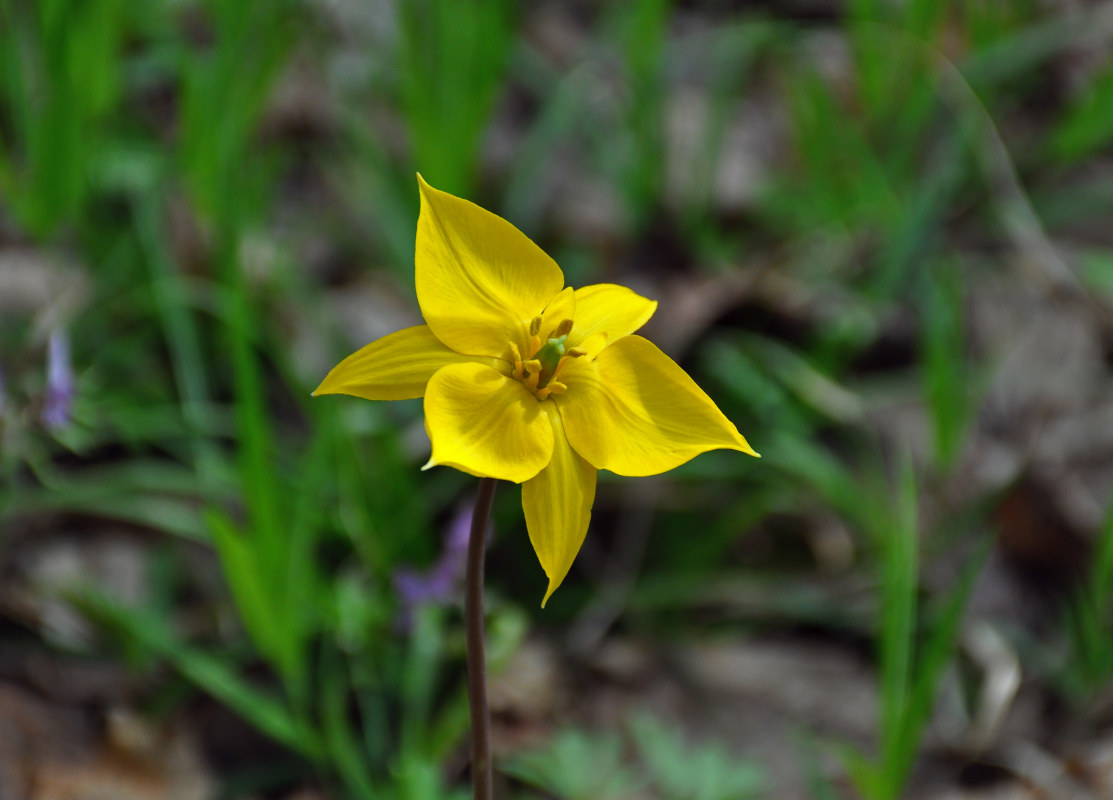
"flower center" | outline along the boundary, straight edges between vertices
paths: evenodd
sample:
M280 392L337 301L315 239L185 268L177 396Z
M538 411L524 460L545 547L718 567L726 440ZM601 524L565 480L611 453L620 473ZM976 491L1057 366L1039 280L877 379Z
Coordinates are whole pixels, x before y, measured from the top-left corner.
M529 332L530 338L525 359L516 343L510 341L509 348L514 365L513 377L523 383L539 400L545 400L551 395L564 393L568 387L556 379L569 360L585 355L585 351L577 347L568 348L566 344L567 338L573 327L572 319L565 319L542 340L541 335L542 317L538 316L531 321Z

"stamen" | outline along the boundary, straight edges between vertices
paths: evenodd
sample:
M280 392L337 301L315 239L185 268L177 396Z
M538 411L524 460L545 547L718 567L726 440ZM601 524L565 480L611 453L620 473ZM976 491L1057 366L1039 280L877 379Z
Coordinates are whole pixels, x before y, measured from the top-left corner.
M550 383L558 377L572 356L570 351L559 360L550 379Z
M540 315L530 321L528 346L524 351L515 341L508 342L509 357L513 365L512 376L519 381L540 401L567 391L567 385L556 380L570 359L585 356L588 352L582 346L565 350L566 338L574 327L573 319L562 319L544 341L539 335L544 321Z
M563 357L564 351L565 336L557 338L549 339L547 343L536 353L535 358L541 363L543 374L542 387L554 373L554 371L560 358Z
M513 376L518 380L522 380L524 376L523 364L520 351L515 342L510 342L509 347L513 364Z
M551 395L558 395L564 393L567 389L566 385L558 382L550 381L547 385L538 389L536 395L539 400L545 400Z
M570 359L579 358L584 356L588 353L579 347L574 347L567 350L564 355L557 364L550 379L551 380L557 378Z

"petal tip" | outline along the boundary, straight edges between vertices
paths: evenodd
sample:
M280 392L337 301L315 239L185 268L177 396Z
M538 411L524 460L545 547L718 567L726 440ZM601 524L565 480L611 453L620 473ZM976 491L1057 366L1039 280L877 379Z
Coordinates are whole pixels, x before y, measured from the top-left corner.
M419 469L422 471L426 471L436 466L438 466L439 462L438 463L432 455L427 462Z
M541 608L544 609L550 599L563 582L565 576L562 576L556 579L550 577L547 589L541 602Z
M312 390L311 395L314 397L329 394L334 394L343 393L341 389L342 383L337 377L338 368L345 362L341 362L330 370L328 374L323 378L316 388Z
M419 194L425 196L432 192L438 191L428 183L420 172L415 173L419 189Z
M761 455L747 442L745 438L739 435L739 440L736 449L746 454L757 458L761 458Z

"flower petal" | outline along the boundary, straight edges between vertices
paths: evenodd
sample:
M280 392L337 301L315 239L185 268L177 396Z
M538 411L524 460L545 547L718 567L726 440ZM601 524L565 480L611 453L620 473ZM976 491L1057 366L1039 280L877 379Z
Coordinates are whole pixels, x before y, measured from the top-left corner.
M372 400L396 400L422 397L429 380L438 369L450 364L478 361L475 357L460 355L440 342L425 324L398 331L381 338L352 353L333 368L313 393L313 396L327 394L345 394ZM495 359L478 359L492 366L498 363Z
M543 343L554 334L562 321L574 319L576 310L575 293L572 287L566 287L554 297L548 303L542 315L542 322L539 334Z
M667 471L708 450L726 448L758 455L712 401L676 363L643 337L632 335L606 347L594 362L579 358L561 374L568 390L556 399L568 438L573 448L595 467L628 476L647 476Z
M432 443L432 456L424 468L440 465L450 466L479 477L492 477L520 483L533 477L550 462L553 451L553 430L541 403L519 382L506 377L490 366L474 363L448 365L436 372L428 383L424 404L426 429Z
M419 175L421 208L417 229L415 259L417 296L423 316L439 340L461 354L504 357L509 340L524 341L529 323L564 286L564 275L555 262L512 224L472 203L429 186Z
M612 344L639 329L655 313L658 303L639 295L625 287L613 284L596 284L575 290L576 308L575 326L568 340L570 346L583 345L589 356L593 356L607 344ZM605 339L596 338L588 340L591 335L600 333L607 334Z
M549 413L555 441L552 460L537 476L522 485L522 500L529 537L550 583L541 604L543 608L553 592L560 586L583 543L589 522L596 489L597 470L575 452L568 443L558 413Z

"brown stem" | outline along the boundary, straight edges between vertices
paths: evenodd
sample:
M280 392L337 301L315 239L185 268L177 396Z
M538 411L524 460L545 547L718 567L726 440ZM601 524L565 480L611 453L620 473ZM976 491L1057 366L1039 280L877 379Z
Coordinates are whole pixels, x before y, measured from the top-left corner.
M487 530L497 481L492 478L482 478L480 484L472 520L467 556L465 610L468 691L471 727L471 765L474 800L492 800L492 771L490 749L490 718L487 695L485 658L483 593L484 585L484 557Z

